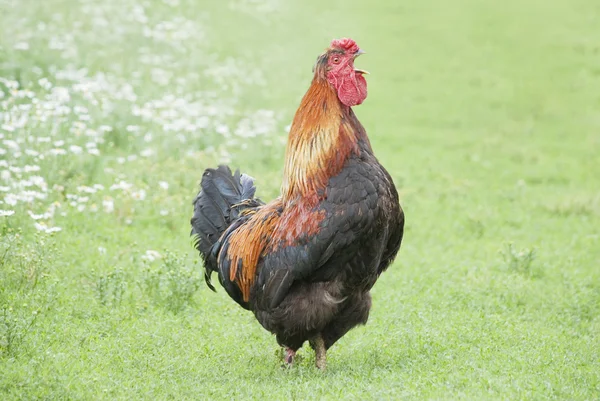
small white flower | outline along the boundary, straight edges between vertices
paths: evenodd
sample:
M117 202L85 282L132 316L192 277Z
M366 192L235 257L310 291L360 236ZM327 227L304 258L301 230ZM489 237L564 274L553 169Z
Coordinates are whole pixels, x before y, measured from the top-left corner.
M150 157L154 154L154 150L150 149L144 149L140 154L140 156L145 157Z
M14 194L10 193L8 193L4 198L4 202L9 205L11 206L15 206L17 204L18 200L18 199Z
M41 78L38 82L39 85L46 90L50 90L52 87L52 85L47 78Z
M169 183L165 181L159 181L158 183L161 189L166 190L168 190L169 186Z
M39 231L46 232L44 233L49 233L58 232L62 230L62 228L58 227L48 227L45 223L41 222L43 223L34 223L34 227Z
M105 247L98 247L98 252L103 255L106 254L107 251Z
M65 150L61 148L55 148L48 151L53 155L63 155L67 154L66 150Z
M40 166L36 165L25 165L23 169L23 171L27 173L30 172L40 171L41 170Z
M47 213L39 214L35 214L30 210L28 210L28 213L31 218L35 220L46 219L50 217Z
M216 126L215 131L220 134L222 135L230 133L229 132L229 128L228 126L223 124L220 124Z
M152 262L162 257L162 256L159 252L152 250L147 250L144 255L142 255L141 259L148 261L148 262Z
M140 191L135 191L131 193L132 198L136 200L141 201L145 200L146 196L146 191L143 189L138 190Z
M112 213L114 210L114 202L112 199L108 198L105 198L102 203L104 211L107 213Z
M10 210L1 210L0 208L0 217L4 217L13 215L15 212L16 211Z
M82 151L82 147L75 145L71 145L69 148L70 151L74 154L80 154Z
M111 184L110 191L120 189L126 191L128 191L133 185L122 180L117 183L112 185Z
M19 150L20 148L19 144L15 141L6 139L7 140L3 140L4 145L11 149L15 150Z
M95 188L86 186L78 186L77 189L78 192L82 192L94 194L97 190Z

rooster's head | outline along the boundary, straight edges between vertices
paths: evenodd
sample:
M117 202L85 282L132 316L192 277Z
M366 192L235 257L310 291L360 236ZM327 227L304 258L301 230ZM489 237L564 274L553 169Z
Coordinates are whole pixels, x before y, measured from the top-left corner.
M366 81L363 75L369 73L365 71L354 67L354 62L355 58L364 53L358 46L354 40L347 38L333 40L329 48L318 58L314 69L315 79L323 80L327 80L337 93L339 99L345 106L353 106L361 104L367 96L367 86Z

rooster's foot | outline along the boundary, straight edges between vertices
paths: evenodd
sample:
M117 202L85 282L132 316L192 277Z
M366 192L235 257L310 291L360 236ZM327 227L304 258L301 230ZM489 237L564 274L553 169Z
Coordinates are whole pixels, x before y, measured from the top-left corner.
M321 370L325 370L326 366L326 350L324 340L320 334L310 340L310 346L314 349L315 353L315 363L317 368Z
M285 364L287 367L291 367L293 365L294 359L296 355L296 351L286 347L285 350L284 360Z

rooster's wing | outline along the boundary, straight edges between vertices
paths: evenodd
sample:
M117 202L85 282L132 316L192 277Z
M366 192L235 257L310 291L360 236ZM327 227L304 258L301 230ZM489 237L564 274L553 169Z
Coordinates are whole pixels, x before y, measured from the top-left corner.
M386 218L381 212L380 202L381 184L385 178L382 171L364 163L350 162L340 174L331 178L328 186L326 199L319 204L315 213L325 213L325 217L320 222L318 231L312 235L300 235L292 245L275 246L275 251L267 253L263 258L257 281L258 300L263 308L271 309L277 307L285 297L295 281L327 281L332 279L348 261L354 258L361 249L365 237L376 235L373 231L379 228L377 224ZM377 249L367 250L371 257L370 263L378 266L386 250L389 235L385 234L385 243Z

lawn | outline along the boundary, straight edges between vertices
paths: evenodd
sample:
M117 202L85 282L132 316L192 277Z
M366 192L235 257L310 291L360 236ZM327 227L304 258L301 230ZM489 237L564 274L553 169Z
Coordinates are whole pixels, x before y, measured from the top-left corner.
M73 399L89 400L236 399L592 400L600 398L600 16L598 0L460 0L388 1L182 0L0 0L0 400ZM189 237L191 206L203 169L225 162L257 178L258 195L267 201L278 195L288 125L311 78L311 65L333 37L352 36L367 53L356 65L369 71L369 98L355 110L371 138L377 157L395 179L406 215L405 239L396 261L375 285L369 324L352 331L330 350L327 372L315 371L313 353L306 345L293 369L283 369L276 340L219 288L217 295L204 286L202 267Z

